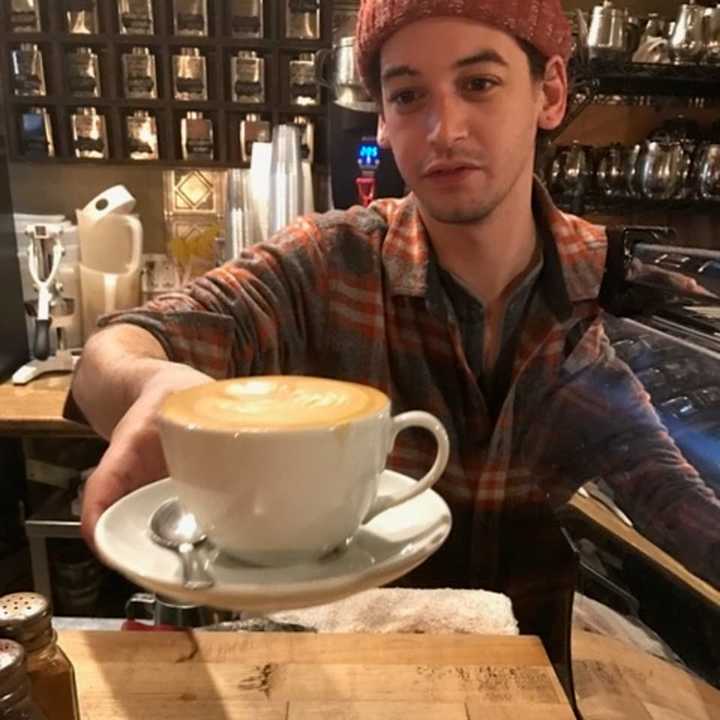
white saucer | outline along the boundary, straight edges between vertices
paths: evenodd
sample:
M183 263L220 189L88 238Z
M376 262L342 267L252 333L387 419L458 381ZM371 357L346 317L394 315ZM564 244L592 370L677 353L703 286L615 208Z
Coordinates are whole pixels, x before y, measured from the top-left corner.
M447 538L451 528L451 516L447 504L435 491L429 490L399 506L386 511L362 527L348 548L316 562L281 568L262 568L246 565L221 555L207 565L216 582L212 588L200 590L189 590L182 587L180 561L175 552L157 546L148 536L147 528L150 515L162 502L175 494L169 478L138 489L114 504L101 516L95 531L96 546L104 561L133 582L160 595L196 604L231 610L262 611L284 610L332 602L360 591L381 586L409 572L435 552ZM381 495L409 486L415 480L387 469L381 476Z

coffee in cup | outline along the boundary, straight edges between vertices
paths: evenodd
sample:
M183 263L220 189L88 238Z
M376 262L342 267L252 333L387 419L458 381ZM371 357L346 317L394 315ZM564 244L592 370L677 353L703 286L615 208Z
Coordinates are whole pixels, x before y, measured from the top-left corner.
M165 400L159 412L160 433L167 464L180 500L196 517L212 542L222 551L241 560L263 565L286 565L315 560L344 545L354 536L361 524L385 510L406 501L432 486L445 470L450 444L442 424L429 413L414 411L391 417L389 397L373 387L343 381L303 376L258 376L216 382L176 392ZM410 489L392 496L378 496L379 479L398 433L409 427L423 427L435 435L439 450L431 469Z

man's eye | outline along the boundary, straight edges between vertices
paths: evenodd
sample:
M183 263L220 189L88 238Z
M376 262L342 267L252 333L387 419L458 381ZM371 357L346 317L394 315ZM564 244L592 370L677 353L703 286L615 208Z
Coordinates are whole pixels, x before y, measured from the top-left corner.
M493 81L487 78L471 78L466 80L464 84L466 89L472 92L484 92L492 88L495 84Z
M411 90L405 90L392 94L390 98L390 103L395 103L402 106L411 104L418 99L418 95L415 91Z

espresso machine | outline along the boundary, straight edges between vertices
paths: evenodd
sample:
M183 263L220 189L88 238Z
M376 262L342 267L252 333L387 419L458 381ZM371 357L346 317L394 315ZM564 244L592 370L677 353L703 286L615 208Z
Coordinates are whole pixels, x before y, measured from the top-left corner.
M362 86L354 61L354 37L340 37L331 50L322 50L317 53L316 75L320 84L330 92L333 101L329 104L328 121L328 151L331 176L332 202L334 209L345 209L358 204L366 206L376 198L405 196L406 189L391 152L381 148L377 141L378 112L375 103Z
M358 204L366 206L374 199L388 197L403 197L406 193L405 184L398 170L391 152L380 148L377 142L377 113L354 110L333 103L330 107L328 117L328 150L331 175L332 201L335 209L345 209Z
M606 330L616 352L632 369L648 393L658 414L689 463L695 467L707 484L720 494L720 251L683 246L671 227L611 227L608 232L608 257L600 301L609 314L605 323Z

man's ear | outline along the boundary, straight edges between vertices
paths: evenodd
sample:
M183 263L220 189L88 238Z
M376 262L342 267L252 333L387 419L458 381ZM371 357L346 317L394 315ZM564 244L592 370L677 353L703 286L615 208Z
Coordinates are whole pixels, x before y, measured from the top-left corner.
M385 122L384 117L381 112L378 117L378 121L377 140L378 144L381 148L386 150L391 149L391 145L387 133L387 127Z
M566 65L561 56L555 56L549 60L546 66L544 78L541 83L542 103L538 121L539 128L543 130L553 130L560 126L566 114L568 98L568 81Z

